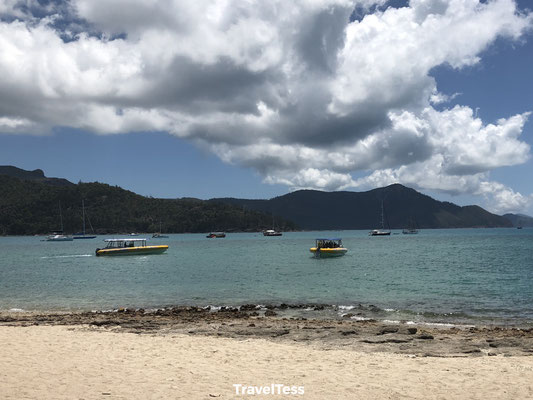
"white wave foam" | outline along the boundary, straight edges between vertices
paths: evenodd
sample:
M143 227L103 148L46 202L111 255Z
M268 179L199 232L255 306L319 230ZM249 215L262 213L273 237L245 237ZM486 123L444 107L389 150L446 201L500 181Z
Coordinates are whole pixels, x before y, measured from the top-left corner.
M341 305L337 306L338 309L344 311L344 310L348 311L353 309L356 307L354 306L350 306Z
M91 257L94 255L90 254L84 254L80 255L70 255L52 256L42 256L41 259L48 259L65 258L78 258L87 257Z

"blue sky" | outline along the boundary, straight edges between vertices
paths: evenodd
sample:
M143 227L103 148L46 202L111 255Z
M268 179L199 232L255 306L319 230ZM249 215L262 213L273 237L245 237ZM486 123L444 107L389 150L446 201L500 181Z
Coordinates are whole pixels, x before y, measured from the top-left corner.
M44 170L47 176L63 177L75 182L101 181L153 197L224 197L269 198L302 188L361 191L398 182L439 199L464 204L479 204L494 212L533 212L532 159L533 125L527 112L533 111L533 18L527 1L498 0L478 2L474 0L353 1L228 3L226 7L214 2L128 2L129 12L123 14L120 2L110 3L102 0L26 1L8 0L0 11L0 164Z

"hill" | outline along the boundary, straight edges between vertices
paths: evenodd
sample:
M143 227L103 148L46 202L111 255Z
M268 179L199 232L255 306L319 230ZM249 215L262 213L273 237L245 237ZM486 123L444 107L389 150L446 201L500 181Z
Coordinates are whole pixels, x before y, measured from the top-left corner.
M452 203L439 201L399 184L363 192L326 192L310 190L301 190L268 200L249 200L229 198L211 199L214 201L221 202L277 215L294 222L303 229L313 230L358 229L380 228L382 200L386 219L391 229L399 229L407 227L409 220L414 219L420 228L455 228L478 227L508 227L513 226L508 219L492 214L478 206L459 206Z
M60 179L46 178L39 169L20 176L0 175L0 235L20 235L43 234L60 229L59 205L61 205L64 229L67 234L80 231L82 227L82 198L85 202L86 210L90 223L98 234L138 232L158 232L161 221L163 232L175 233L190 232L208 232L213 230L234 231L258 231L272 227L272 216L267 214L233 205L188 198L184 199L158 199L145 197L118 187L101 183L57 184ZM276 224L286 230L296 230L295 224L278 218Z
M514 214L509 213L502 216L507 219L511 222L513 226L518 227L516 226L529 227L533 227L533 217L528 216L523 214Z
M28 181L34 181L47 184L59 186L74 185L69 181L62 178L52 178L46 177L41 169L37 169L32 171L29 171L12 166L0 166L0 175L3 175L17 178Z

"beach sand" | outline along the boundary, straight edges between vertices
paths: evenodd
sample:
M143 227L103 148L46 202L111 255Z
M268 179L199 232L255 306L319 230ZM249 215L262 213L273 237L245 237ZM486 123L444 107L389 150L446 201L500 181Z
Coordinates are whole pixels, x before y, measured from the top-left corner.
M316 399L533 399L533 359L530 346L530 332L491 330L478 332L462 331L456 335L470 342L501 343L486 349L514 348L492 353L488 350L457 352L457 344L448 351L438 350L439 356L427 356L426 342L447 342L452 331L439 331L432 340L412 340L418 344L406 352L399 332L377 323L368 327L350 322L330 328L331 322L319 321L292 321L262 318L248 319L229 317L214 321L206 321L205 317L170 329L166 323L156 329L144 329L138 323L133 330L120 325L107 323L89 324L87 319L69 316L58 325L42 317L31 316L4 318L0 330L0 399L266 399L291 398ZM279 384L304 388L304 395L238 395L234 384L259 387ZM334 331L340 334L303 339L293 335L291 331L302 331L306 327L322 328L326 332ZM239 334L245 324L255 330L256 334ZM264 336L260 332L277 332L283 325L288 332ZM389 338L373 345L367 338ZM108 320L125 318L114 313ZM382 347L388 339L391 347ZM359 332L346 329L358 327Z

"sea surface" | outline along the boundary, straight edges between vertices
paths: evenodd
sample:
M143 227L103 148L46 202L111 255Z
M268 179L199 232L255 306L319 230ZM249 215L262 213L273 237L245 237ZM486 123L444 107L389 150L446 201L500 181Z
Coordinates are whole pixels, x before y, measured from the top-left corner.
M371 319L451 324L488 324L523 326L533 326L533 229L509 229L470 229L422 230L416 235L404 235L398 230L389 237L370 237L366 231L291 232L279 237L265 237L259 233L230 233L224 239L207 239L204 234L175 234L166 239L149 239L150 244L169 244L169 251L160 255L116 257L95 257L95 248L104 246L103 239L121 236L100 236L95 239L69 242L44 242L42 237L0 237L0 311L71 311L110 310L126 307L150 309L178 305L219 306L237 306L250 303L262 305L306 305L291 311L301 316L312 314L336 318ZM309 251L316 237L341 237L349 251L343 258L315 259ZM314 304L327 304L323 310Z

